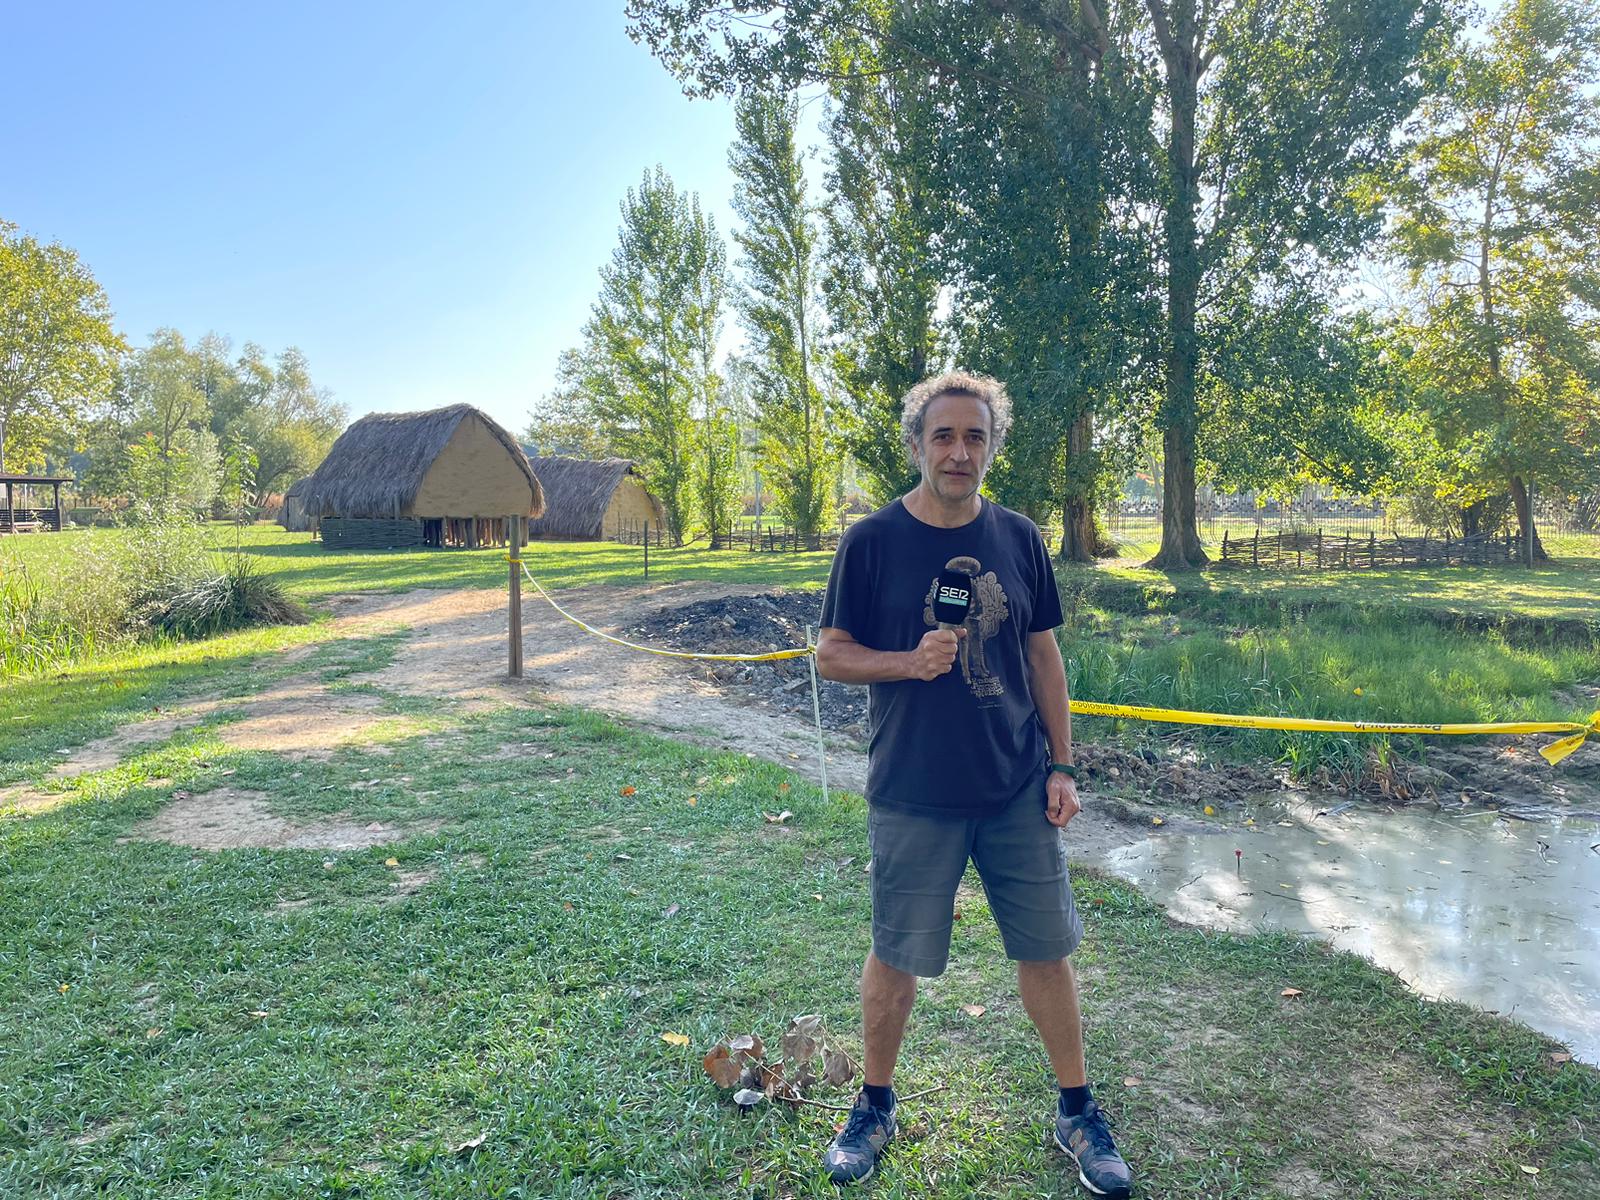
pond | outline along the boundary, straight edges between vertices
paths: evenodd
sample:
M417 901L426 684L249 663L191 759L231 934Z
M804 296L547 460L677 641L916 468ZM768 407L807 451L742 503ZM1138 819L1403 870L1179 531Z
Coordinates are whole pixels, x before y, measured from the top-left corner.
M1600 1064L1600 814L1564 814L1556 810L1445 812L1339 804L1326 808L1296 800L1260 803L1243 815L1255 823L1159 837L1108 852L1094 864L1134 883L1184 922L1236 930L1267 927L1310 933L1376 961L1424 995L1449 998L1512 1016L1564 1042L1580 1059Z

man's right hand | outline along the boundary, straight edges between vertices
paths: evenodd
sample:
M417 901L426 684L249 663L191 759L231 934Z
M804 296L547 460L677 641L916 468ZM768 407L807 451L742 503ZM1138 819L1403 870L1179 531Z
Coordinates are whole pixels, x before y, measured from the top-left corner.
M930 681L950 672L955 659L959 642L967 633L965 628L953 629L934 629L926 633L911 654L911 678Z

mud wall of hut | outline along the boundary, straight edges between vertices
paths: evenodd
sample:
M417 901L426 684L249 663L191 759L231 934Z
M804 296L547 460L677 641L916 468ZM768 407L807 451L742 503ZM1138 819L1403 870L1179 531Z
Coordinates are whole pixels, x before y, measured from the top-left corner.
M600 536L611 537L619 528L640 527L647 520L654 527L658 527L662 519L660 509L637 479L625 475L613 493L602 520Z

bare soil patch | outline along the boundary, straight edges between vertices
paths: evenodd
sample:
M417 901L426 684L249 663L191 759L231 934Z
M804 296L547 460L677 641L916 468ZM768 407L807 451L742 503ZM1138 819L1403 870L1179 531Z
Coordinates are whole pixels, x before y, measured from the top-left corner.
M399 825L394 823L338 821L299 823L270 813L264 793L228 788L223 788L200 794L175 793L173 800L154 816L135 827L131 840L159 841L211 851L243 848L353 850L402 841L417 835L436 831L443 822L431 820Z

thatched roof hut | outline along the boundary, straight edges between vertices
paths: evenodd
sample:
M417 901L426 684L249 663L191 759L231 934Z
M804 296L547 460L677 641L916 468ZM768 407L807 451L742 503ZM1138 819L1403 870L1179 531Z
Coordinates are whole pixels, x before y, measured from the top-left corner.
M353 423L333 445L323 463L306 483L303 494L307 511L322 517L369 519L540 516L545 509L541 485L517 441L493 420L472 405L460 404L417 413L371 414Z
M633 461L619 458L588 460L556 456L530 457L530 462L545 491L547 505L543 517L529 523L529 536L566 540L588 540L615 537L621 529L640 529L646 520L656 529L662 528L665 513L661 504L648 490L641 474Z
M318 525L317 517L307 512L304 502L304 491L310 477L306 476L295 482L285 491L278 515L277 521L288 532L316 532Z
M536 517L544 511L543 491L520 446L502 427L472 405L461 404L417 413L372 414L354 423L339 437L316 472L302 482L298 499L309 519L318 523L324 545L355 549L419 545L475 547L503 543L507 517Z

